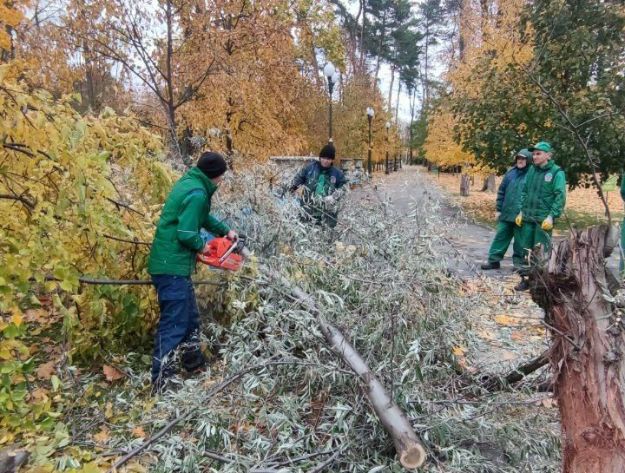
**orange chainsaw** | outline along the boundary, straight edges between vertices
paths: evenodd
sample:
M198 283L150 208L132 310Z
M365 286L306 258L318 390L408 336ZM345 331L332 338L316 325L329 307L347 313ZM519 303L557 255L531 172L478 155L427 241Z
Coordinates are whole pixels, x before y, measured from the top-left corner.
M221 269L236 271L242 267L244 260L242 253L245 246L245 241L244 237L240 236L235 240L231 240L225 237L221 237L215 238L209 241L207 251L197 254L197 260L207 265Z

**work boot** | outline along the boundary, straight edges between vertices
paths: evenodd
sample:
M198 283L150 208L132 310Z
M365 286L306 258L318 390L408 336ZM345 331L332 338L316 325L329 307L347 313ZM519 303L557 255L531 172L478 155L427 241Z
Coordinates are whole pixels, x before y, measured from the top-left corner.
M207 359L201 351L199 347L196 347L192 349L182 353L181 359L181 363L183 367L187 372L192 373L198 372L202 370L207 367Z
M481 267L482 270L489 270L500 269L500 262L487 262L489 263L482 264Z
M521 282L516 286L515 286L514 290L520 292L529 290L530 286L529 287L529 282L526 278L522 277Z

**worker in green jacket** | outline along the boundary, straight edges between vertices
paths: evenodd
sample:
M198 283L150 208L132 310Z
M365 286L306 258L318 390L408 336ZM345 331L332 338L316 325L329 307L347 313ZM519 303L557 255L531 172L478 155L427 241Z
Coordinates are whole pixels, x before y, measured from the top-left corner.
M523 261L523 248L520 241L520 228L516 226L515 219L520 210L521 200L521 195L527 172L532 162L532 153L527 149L522 149L515 155L515 165L505 175L499 187L496 201L497 223L496 234L489 251L487 264L481 265L481 269L486 270L499 269L501 260L503 259L511 241L514 239L513 248L513 264L515 268L520 268Z
M520 228L520 240L525 253L524 266L520 272L522 279L516 290L526 290L530 287L526 278L529 273L530 257L531 252L539 243L542 247L544 252L548 253L551 248L551 237L555 220L560 217L566 203L566 179L564 170L552 161L553 149L550 143L543 141L528 149L533 153L533 165L528 171L521 196L521 210L514 221Z
M176 182L166 200L157 227L148 261L148 269L157 292L160 314L152 363L152 381L154 391L159 392L174 373L174 352L181 346L181 362L186 371L193 371L204 366L207 362L199 347L199 315L191 278L195 269L197 254L206 250L208 242L200 230L204 229L212 235L225 236L235 241L237 234L224 223L210 214L212 196L217 190L227 168L224 158L219 153L207 152L202 154L197 163Z
M621 271L621 278L625 279L625 217L623 217L623 222L621 225L621 263L619 267ZM621 198L623 199L623 203L625 203L625 171L621 177Z

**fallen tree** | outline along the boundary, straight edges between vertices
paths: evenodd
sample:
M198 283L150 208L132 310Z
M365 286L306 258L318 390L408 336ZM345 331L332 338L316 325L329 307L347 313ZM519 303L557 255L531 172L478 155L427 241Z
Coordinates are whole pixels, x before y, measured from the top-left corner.
M401 464L408 469L416 469L424 464L426 457L426 453L424 448L405 415L389 395L381 382L369 368L364 360L339 330L325 320L310 296L297 287L290 285L288 281L282 278L282 283L289 288L295 297L312 312L315 313L319 327L327 341L333 349L363 381L367 389L367 395L376 414L393 440Z
M424 448L405 415L389 395L381 382L370 369L362 357L344 336L338 328L326 321L312 297L296 286L283 276L278 275L277 279L282 286L287 289L296 300L314 315L321 331L329 345L360 378L366 386L366 394L377 416L392 439L401 464L408 469L415 469L423 465L427 456ZM266 276L273 279L277 278L272 271L265 267L261 266L260 271ZM249 257L250 251L244 250L244 254Z
M610 254L615 245L614 231L605 226L579 231L573 230L570 238L560 243L551 254L545 267L537 273L533 282L532 297L545 311L545 318L552 334L552 343L549 355L551 367L554 372L554 394L557 399L561 417L563 452L563 473L620 473L625 471L625 357L625 343L623 313L609 289L605 258Z

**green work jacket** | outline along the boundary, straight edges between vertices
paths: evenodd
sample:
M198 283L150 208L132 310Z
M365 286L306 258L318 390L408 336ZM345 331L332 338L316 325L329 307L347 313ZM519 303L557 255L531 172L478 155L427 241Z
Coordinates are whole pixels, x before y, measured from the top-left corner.
M522 169L514 166L505 175L498 189L498 193L497 197L496 206L497 211L501 213L499 220L505 222L514 222L520 210L521 200L521 195L529 166Z
M521 197L521 210L523 214L523 220L529 222L540 223L550 215L555 219L559 218L565 206L566 198L566 178L563 170L550 159L542 168L533 164L527 173Z
M214 235L223 236L228 233L229 227L210 214L212 196L217 189L216 185L198 168L194 167L182 176L175 184L167 198L159 220L150 253L148 264L148 272L153 275L162 274L184 276L190 276L195 269L196 255L203 247L204 243L200 235L200 229L204 228Z

